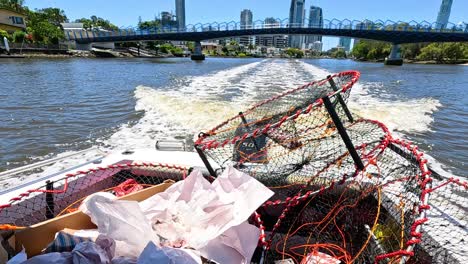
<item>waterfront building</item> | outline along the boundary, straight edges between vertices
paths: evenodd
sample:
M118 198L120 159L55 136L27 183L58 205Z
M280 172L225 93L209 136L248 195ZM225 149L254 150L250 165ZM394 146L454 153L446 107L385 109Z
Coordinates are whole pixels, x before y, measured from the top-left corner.
M221 45L215 41L209 41L203 42L203 41L201 42L202 50L205 54L206 53L210 54L211 53L221 54L223 45Z
M323 48L323 43L319 41L316 41L312 43L309 43L308 48L312 51L321 52Z
M287 44L287 36L283 35L260 35L262 36L257 36L255 40L255 44L258 46L270 47L281 48L285 48ZM274 18L270 17L265 19L263 27L266 28L279 28L281 23Z
M322 8L314 6L311 6L309 12L309 20L308 27L313 28L323 28L323 13ZM322 42L322 36L311 35L306 37L306 43L308 44L312 44L316 42Z
M445 29L448 23L451 11L453 0L442 0L442 1L439 12L437 18L437 28L439 29Z
M163 26L168 25L170 25L173 20L173 16L171 12L164 11L162 12L161 13L161 22Z
M304 6L305 4L305 0L291 0L291 3L289 17L289 26L292 27L302 27L304 24L304 18L305 10ZM289 46L295 48L301 48L303 43L304 43L304 36L300 35L292 35L290 36L289 37Z
M18 30L23 30L26 28L25 21L25 15L19 12L6 8L4 8L0 7L0 29L4 30L10 33L11 33ZM2 41L3 43L3 38Z
M178 26L179 29L185 29L186 24L185 23L185 0L175 0L176 14L176 19Z
M245 9L241 11L240 20L240 25L241 29L252 29L253 27L253 15L251 11L252 10ZM239 43L245 46L247 46L254 43L254 37L252 36L243 36L239 38Z

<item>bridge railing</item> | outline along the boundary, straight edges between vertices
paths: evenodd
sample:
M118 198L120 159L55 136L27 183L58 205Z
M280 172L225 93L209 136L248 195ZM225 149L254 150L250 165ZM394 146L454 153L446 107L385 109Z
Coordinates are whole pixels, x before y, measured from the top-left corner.
M468 33L468 23L457 24L449 23L445 25L425 21L419 22L414 21L406 22L402 21L382 20L373 21L369 20L350 20L346 19L342 20L334 19L330 20L324 19L323 22L318 24L314 21L305 20L304 23L289 23L289 19L277 19L273 20L269 19L268 21L258 20L249 25L242 24L235 21L226 22L200 23L188 25L184 28L168 26L164 26L149 28L139 28L135 27L121 28L113 31L99 29L83 30L65 30L66 37L71 40L85 39L90 41L107 37L119 37L173 33L187 33L198 32L221 31L247 30L279 28L316 28L340 30L392 31L430 32L451 33L455 32L460 33Z

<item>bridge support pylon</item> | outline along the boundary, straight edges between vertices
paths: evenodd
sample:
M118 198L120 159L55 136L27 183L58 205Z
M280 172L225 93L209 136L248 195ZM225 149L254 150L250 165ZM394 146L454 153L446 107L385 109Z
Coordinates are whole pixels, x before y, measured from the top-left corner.
M202 52L202 48L200 40L195 42L194 52L191 56L191 60L198 61L200 61L205 60L205 56Z
M76 43L76 50L90 51L92 48L92 44L90 43Z
M384 64L387 65L392 65L399 66L403 65L403 60L401 57L400 45L398 44L392 44L392 47L390 55L385 60Z

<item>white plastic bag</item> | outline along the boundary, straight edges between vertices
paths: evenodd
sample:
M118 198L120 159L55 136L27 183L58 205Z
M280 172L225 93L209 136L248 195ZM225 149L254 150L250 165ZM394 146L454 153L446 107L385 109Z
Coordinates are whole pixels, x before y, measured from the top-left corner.
M147 217L153 223L153 228L158 234L162 243L168 246L187 246L202 251L205 258L215 260L224 254L231 256L232 263L248 263L258 243L259 232L258 228L245 223L255 210L273 195L272 191L250 176L230 167L211 184L204 178L200 171L195 170L183 181L177 182L164 192L151 197L139 204ZM245 228L228 230L242 224ZM222 235L222 240L214 240ZM222 247L217 244L222 241Z
M97 226L100 233L113 239L116 243L115 256L121 256L137 258L141 253L147 244L152 241L158 244L159 240L146 218L141 211L138 202L133 201L115 200L106 194L97 193L85 199L80 209L91 217L91 221Z

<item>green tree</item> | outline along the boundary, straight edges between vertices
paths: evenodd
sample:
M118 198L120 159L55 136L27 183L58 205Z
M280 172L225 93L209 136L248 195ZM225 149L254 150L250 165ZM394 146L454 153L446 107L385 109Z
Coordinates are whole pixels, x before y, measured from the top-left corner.
M225 46L223 46L222 49L223 54L225 55L229 55L229 49Z
M15 31L13 34L13 41L17 43L21 43L25 40L26 34L24 31Z
M434 60L439 63L443 62L444 56L444 54L441 43L433 43L421 49L421 53L417 56L417 59L422 60Z
M9 40L11 40L11 36L10 35L7 31L0 29L0 43L3 43L3 38L5 37Z
M182 48L178 47L172 47L172 49L170 51L173 55L178 56L182 56L184 51L183 50Z
M294 58L302 58L304 56L304 52L302 50L295 48L288 48L286 51L286 53L289 57Z
M156 28L160 27L161 23L161 21L159 20L155 20L151 21L147 21L139 22L138 24L138 28L141 30L147 30Z
M0 0L0 7L2 7L10 9L21 12L25 11L24 10L23 4L24 6L24 1L22 0Z
M416 59L417 56L421 53L421 49L429 44L425 43L412 43L410 44L405 44L401 45L401 54L403 58L408 59Z
M356 58L359 59L363 59L368 57L367 56L370 50L370 46L368 41L361 40L353 47L352 51L352 55Z
M444 43L442 46L443 53L445 58L451 61L458 61L458 60L463 58L464 56L464 44L462 43Z
M69 21L65 14L63 10L56 8L45 8L34 11L28 10L27 13L28 18L27 25L27 33L32 34L34 42L43 42L49 44L58 44L61 39L64 39L64 34L60 24Z
M367 57L365 57L369 60L376 60L379 56L378 52L379 54L379 52L376 48L372 48L367 54Z
M187 42L186 45L189 51L192 52L194 51L195 43L193 42Z
M388 43L377 41L364 40L360 40L357 44L355 44L351 53L354 57L358 59L369 60L380 60L386 58L390 53L391 45Z
M337 58L345 58L347 57L346 53L343 49L339 49L337 50L331 54L332 57Z
M110 22L110 21L100 17L94 15L89 18L83 18L75 20L75 22L79 23L83 23L83 27L86 29L94 29L92 28L107 30L118 30L118 27Z
M162 45L161 45L159 49L161 52L166 53L170 53L170 49L171 50L173 46L171 44L167 43L166 43Z

